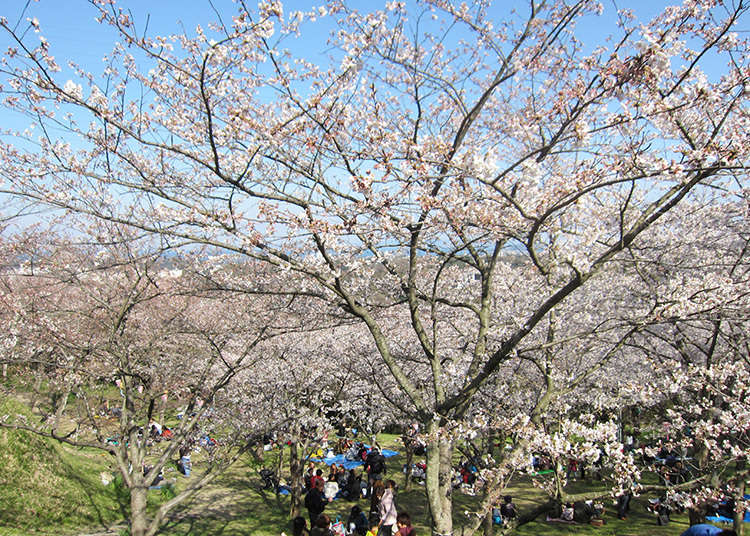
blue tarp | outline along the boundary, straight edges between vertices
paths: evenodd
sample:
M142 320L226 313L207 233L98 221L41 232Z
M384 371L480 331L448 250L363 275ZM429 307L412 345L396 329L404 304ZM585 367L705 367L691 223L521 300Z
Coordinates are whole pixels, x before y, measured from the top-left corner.
M719 515L714 516L707 516L707 520L712 522L719 523L733 523L733 519ZM750 511L746 511L744 517L743 521L750 524ZM743 499L747 500L750 499L750 494L745 494ZM722 504L725 504L725 501L722 501Z
M722 516L719 515L715 516L710 516L706 517L707 520L712 522L719 523L733 523L733 520L729 518ZM750 523L750 512L745 512L744 522Z
M347 470L361 466L365 463L361 461L351 461L346 459L344 454L340 454L332 457L320 458L310 458L311 461L316 462L323 462L330 466L331 464L343 465ZM387 449L383 449L382 452L383 456L387 458L396 456L399 452Z

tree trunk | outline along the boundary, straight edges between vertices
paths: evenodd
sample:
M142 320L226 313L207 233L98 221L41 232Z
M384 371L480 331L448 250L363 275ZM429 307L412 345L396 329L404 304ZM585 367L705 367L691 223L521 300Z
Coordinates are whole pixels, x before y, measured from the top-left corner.
M64 391L63 391L58 400L54 418L53 429L56 433L59 433L59 429L68 401L71 391L70 387Z
M296 440L291 440L289 457L290 471L290 485L291 491L290 500L290 509L289 514L291 520L300 515L301 507L301 503L303 471L303 466L299 458L299 452L298 445Z
M167 400L166 398L162 398L161 400L159 416L157 421L163 425L164 425L166 409L167 405ZM162 397L166 397L168 393L167 394L166 390Z
M414 442L411 437L408 436L408 434L405 434L401 437L404 443L404 447L406 456L405 461L405 469L404 491L409 491L411 486L412 478L412 469L414 450Z
M454 448L450 441L438 438L429 442L427 446L427 461L426 490L429 509L432 519L432 532L434 536L453 536L452 509L452 456ZM438 422L433 421L429 424L428 436L434 438L437 434Z
M148 486L145 482L134 485L130 492L131 517L130 530L130 536L146 536L148 527L146 511Z
M37 410L41 397L39 392L41 387L42 379L42 374L37 372L34 382L33 392L34 394L34 399L33 399L30 411L33 413Z
M739 513L736 507L733 518L733 528L738 536L744 536L744 508L739 509ZM735 505L742 505L744 500L744 495L746 491L746 482L745 478L741 478L740 477L735 495ZM744 473L745 465L745 460L741 460L737 462L736 472L740 474Z
M493 518L492 513L492 508L490 508L488 512L487 512L483 521L483 536L493 536L494 534Z

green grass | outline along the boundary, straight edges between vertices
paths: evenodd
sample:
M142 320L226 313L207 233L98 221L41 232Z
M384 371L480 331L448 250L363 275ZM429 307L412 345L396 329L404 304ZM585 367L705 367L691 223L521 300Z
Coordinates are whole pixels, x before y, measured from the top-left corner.
M229 536L239 536L249 534L260 536L277 536L282 531L290 533L289 521L286 516L289 506L289 498L260 490L260 483L251 464L239 464L215 483L228 492L222 499L231 501L233 505L229 511L217 508L214 515L207 511L200 515L189 516L165 527L163 533L169 536L198 536L206 534ZM588 525L568 525L538 521L519 528L517 532L518 536L575 535L623 536L678 536L689 526L686 514L674 514L669 526L659 527L654 516L646 510L646 498L633 498L630 513L625 521L617 519L613 500L606 501L605 526L595 527ZM423 486L414 484L409 492L398 490L397 501L399 508L409 512L419 535L430 535L428 510ZM460 536L470 522L462 512L475 508L478 498L457 491L454 495L454 530L456 536ZM544 497L529 481L522 479L507 491L515 497L515 501L521 509L542 501ZM354 502L337 500L326 509L326 513L334 520L338 517L345 521ZM402 456L388 459L388 478L393 478L399 485L403 485ZM380 436L380 441L383 446L399 448L395 443L396 436ZM578 482L572 485L572 491L576 492L597 485L595 483ZM369 507L369 501L361 500L357 503L365 510ZM307 516L304 508L301 515Z
M113 473L110 455L98 449L75 448L29 432L0 428L0 536L55 535L77 531L82 527L107 527L120 522L126 517L129 507L129 494L118 479L106 486L102 483L100 473ZM8 415L15 419L18 414L24 416L30 424L38 420L22 402L0 395L0 416ZM152 507L167 498L163 490L149 493L149 503Z
M109 470L109 457L93 450L72 449L27 433L0 429L0 536L55 535L82 531L89 527L91 532L120 522L127 516L127 491L115 485L103 486L99 476L100 471ZM242 536L250 534L260 536L277 536L283 531L290 535L290 524L288 519L289 497L262 490L257 464L248 457L220 476L201 494L175 511L161 532L166 536ZM617 520L611 500L607 505L604 527L565 525L540 521L523 526L516 532L520 536L539 536L568 534L612 536L677 536L688 527L687 515L675 515L671 524L665 527L657 526L653 515L645 510L646 498L635 498L627 521ZM408 511L420 536L429 534L429 518L424 487L415 483L408 492L399 489L397 500L399 509ZM456 491L454 495L454 535L459 536L470 521L463 512L474 509L479 498ZM508 490L521 509L543 500L544 496L523 478ZM354 502L337 500L325 512L333 519L346 519ZM403 485L403 455L388 459L388 477ZM21 413L33 418L22 404L0 397L0 415ZM187 481L171 467L165 472L166 479L177 478L176 489L180 490ZM383 435L379 437L381 445L398 450L397 436ZM152 507L171 493L163 490L150 492L149 501ZM580 491L596 484L578 482L572 485L572 491ZM202 457L197 454L194 458L194 472L201 473ZM277 452L267 453L266 466L273 467ZM370 500L361 500L357 503L367 512ZM308 515L304 507L301 515Z

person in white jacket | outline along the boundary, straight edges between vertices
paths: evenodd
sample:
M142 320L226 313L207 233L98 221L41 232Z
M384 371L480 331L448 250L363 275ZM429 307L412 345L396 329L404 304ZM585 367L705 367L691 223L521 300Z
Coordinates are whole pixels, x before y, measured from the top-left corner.
M327 482L325 483L323 493L325 498L330 501L335 498L339 491L339 485L335 478L335 474L332 473Z
M385 484L385 491L381 499L379 506L379 510L380 522L378 531L378 535L389 536L393 533L393 527L396 523L397 519L397 510L395 502L395 495L396 483L392 480L387 480Z

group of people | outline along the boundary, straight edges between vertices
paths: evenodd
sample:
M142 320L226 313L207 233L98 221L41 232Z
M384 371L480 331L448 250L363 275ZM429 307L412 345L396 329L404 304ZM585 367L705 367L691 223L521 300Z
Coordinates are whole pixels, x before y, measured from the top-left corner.
M411 523L410 515L406 512L400 512L396 519L396 531L394 532L392 526L384 528L377 517L367 518L358 505L354 505L346 524L338 523L332 523L330 517L322 513L311 526L309 531L305 518L301 516L296 517L292 523L292 536L376 536L380 534L384 536L416 536L416 532Z
M300 516L295 519L293 525L293 536L374 536L378 534L389 536L396 534L400 536L416 536L408 513L397 509L395 500L396 484L393 480L384 480L387 469L384 455L377 444L365 452L360 452L362 445L354 443L340 445L364 462L364 472L360 474L353 468L348 470L342 465L332 464L327 477L311 463L308 468L304 477L306 492L304 504L308 511L310 523L309 532L304 518ZM368 514L357 504L353 505L347 523L331 523L331 519L324 513L325 507L337 498L344 498L355 502L365 497L371 500ZM365 473L367 477L366 483L364 479Z
M389 536L396 534L400 536L416 536L409 514L403 511L397 511L395 500L396 483L392 480L383 481L378 479L374 484L372 493L370 497L370 516L366 515L359 505L353 506L346 524L332 523L330 517L323 513L325 507L334 499L326 499L324 495L324 485L322 480L316 479L305 500L305 505L308 509L311 529L307 531L306 520L300 516L293 521L293 536L375 536L379 534Z

